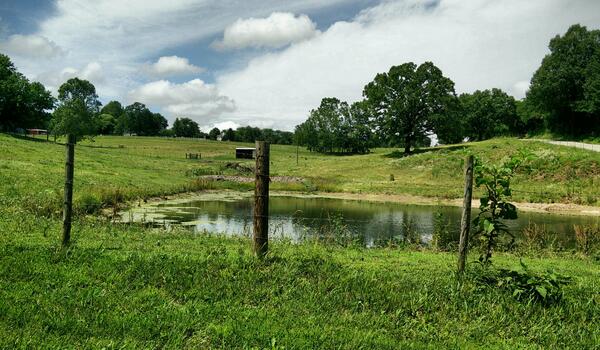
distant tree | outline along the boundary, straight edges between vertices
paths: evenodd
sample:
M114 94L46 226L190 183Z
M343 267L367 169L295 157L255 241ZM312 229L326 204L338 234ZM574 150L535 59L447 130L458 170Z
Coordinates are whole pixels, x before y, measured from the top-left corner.
M466 121L464 117L464 110L458 99L453 99L448 101L448 106L444 112L436 114L431 117L433 131L437 138L438 143L443 144L454 144L462 142L465 137ZM429 137L426 139L430 141Z
M323 98L318 108L311 110L309 117L304 123L296 127L296 137L297 141L306 146L309 150L319 152L362 153L368 152L373 145L373 135L370 123L373 113L369 104L363 101L355 103L349 106L347 102L343 102L336 98Z
M232 128L228 128L224 133L222 140L225 141L234 141L235 139L235 132Z
M454 83L448 78L444 77L440 69L430 62L426 62L418 66L413 62L391 67L389 72L377 74L374 80L365 86L363 93L373 110L376 128L382 136L403 145L405 154L409 154L415 141L433 130L433 117L440 114L444 114L455 98Z
M544 114L547 127L553 132L573 135L600 134L600 30L592 30L588 31L586 27L577 24L570 27L564 35L554 37L549 44L550 53L544 57L540 66L533 76L526 100L538 111Z
M175 136L180 137L200 137L200 130L198 124L194 121L188 118L177 118L173 124L172 129Z
M459 98L462 106L465 120L465 135L471 140L483 140L502 135L514 134L518 132L520 128L520 121L517 114L515 99L499 89L491 89L493 90L476 91L472 94L461 94Z
M101 115L111 115L114 119L114 121L111 120L111 124L113 124L110 134L123 134L124 132L125 123L123 119L124 109L120 102L116 101L109 101L100 111ZM107 129L102 130L102 128L98 131L102 134L107 134ZM107 119L104 117L106 123Z
M221 132L217 127L215 127L209 131L208 138L212 140L217 140L217 139Z
M252 143L259 139L263 139L263 134L260 128L248 126L243 126L245 127L240 127L236 129L235 134L235 141L242 142Z
M72 134L79 138L86 136L94 136L97 132L97 118L101 104L98 99L94 85L88 81L77 78L73 78L62 84L58 91L58 96L59 104L52 116L51 127L52 132L57 135L61 135Z
M101 110L101 114L107 114L111 115L115 118L117 119L121 117L124 112L123 106L122 106L120 102L116 101L111 101L105 105Z
M48 111L54 108L55 100L42 84L35 82L31 83L20 73L16 69L7 55L0 54L0 130L13 130L18 127L23 128L45 128L50 119L50 114Z
M342 111L344 117L343 128L345 138L343 148L352 153L368 153L374 145L374 137L371 122L373 118L373 111L370 105L365 101L360 101L354 103Z
M161 132L167 128L168 124L167 120L159 113L152 113L143 103L135 102L125 108L123 116L124 124L124 132L141 136L155 136L160 135Z
M525 132L530 135L542 133L545 127L544 120L544 114L536 110L527 99L515 101L516 105L516 111L520 122L523 126Z
M102 135L108 135L113 134L117 125L117 120L113 115L109 114L100 114L97 119L97 121L98 133Z

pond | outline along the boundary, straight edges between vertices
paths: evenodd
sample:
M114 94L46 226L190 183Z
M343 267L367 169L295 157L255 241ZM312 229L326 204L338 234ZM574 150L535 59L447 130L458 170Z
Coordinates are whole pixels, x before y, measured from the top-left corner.
M312 197L293 197L271 196L269 203L269 238L285 238L296 242L308 238L348 238L357 239L367 247L385 244L391 240L406 241L409 237L412 242L416 241L425 244L431 242L434 231L444 229L453 236L458 236L460 225L461 209L457 207L430 205L414 205ZM196 232L216 233L232 236L252 236L253 197L249 196L229 195L213 195L188 199L168 200L130 209L122 214L122 221L144 222L168 226L175 224L181 224ZM561 247L570 247L574 245L574 225L598 223L600 219L596 217L572 216L527 212L519 212L519 219L506 221L509 228L518 237L524 228L532 224L541 225Z

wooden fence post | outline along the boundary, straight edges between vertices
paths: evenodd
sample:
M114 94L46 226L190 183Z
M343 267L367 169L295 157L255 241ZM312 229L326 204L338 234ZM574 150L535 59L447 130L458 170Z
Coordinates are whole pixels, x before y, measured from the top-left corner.
M464 195L460 237L459 246L458 271L460 273L464 272L467 254L468 250L471 213L472 190L473 186L473 176L474 158L471 154L467 159L465 170L465 180Z
M63 247L67 246L70 242L71 223L72 215L73 180L74 174L74 150L76 139L74 135L70 134L67 136L66 151L65 174L64 200L63 215L63 228L62 245Z
M253 220L253 230L254 252L256 256L260 258L264 257L268 250L268 213L269 191L269 152L269 143L264 141L256 141L256 158L255 181L254 215Z

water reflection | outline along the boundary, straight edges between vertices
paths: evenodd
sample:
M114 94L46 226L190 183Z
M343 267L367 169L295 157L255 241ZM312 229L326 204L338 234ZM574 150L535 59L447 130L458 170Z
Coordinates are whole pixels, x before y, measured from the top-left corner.
M270 238L284 238L298 241L308 237L322 236L326 234L346 234L358 237L367 247L392 239L411 242L416 240L425 243L431 242L436 216L441 216L444 221L449 223L448 229L457 234L460 226L460 208L455 207L408 205L336 199L317 198L271 197L269 204L269 220ZM244 198L232 201L210 200L196 200L184 203L167 201L157 205L124 214L133 220L140 221L144 220L159 223L178 223L190 227L197 232L219 233L232 236L250 236L252 231L252 217L253 205L252 198ZM565 246L572 246L573 225L598 222L598 218L568 216L521 212L518 220L508 221L507 224L516 235L530 223L544 224L547 230L556 234L557 239Z

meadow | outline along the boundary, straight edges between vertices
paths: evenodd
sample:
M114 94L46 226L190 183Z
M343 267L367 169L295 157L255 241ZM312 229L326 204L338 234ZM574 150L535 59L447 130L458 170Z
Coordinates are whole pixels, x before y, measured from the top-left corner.
M99 137L81 142L76 148L75 194L76 213L71 246L60 248L62 190L64 171L64 146L0 134L0 348L235 348L264 349L325 348L532 348L597 348L600 343L600 257L569 251L495 253L494 268L520 269L520 259L536 274L550 269L572 279L562 288L560 300L552 303L517 299L512 290L482 282L476 249L471 253L466 275L456 276L456 254L407 244L371 249L353 245L326 244L308 241L298 245L283 241L272 242L267 258L260 260L251 255L250 240L135 225L118 224L97 213L100 208L188 191L229 189L249 191L253 184L202 180L198 177L215 174L253 176L227 163L234 163L234 143L176 139L125 137ZM404 158L391 149L378 149L367 155L349 156L319 155L300 149L296 165L296 146L272 146L272 175L302 177L303 182L273 183L271 189L301 192L339 192L369 194L407 194L429 198L459 198L462 191L462 160L470 152L487 161L498 161L524 147L537 157L515 177L515 198L524 201L550 201L599 205L600 154L530 141L495 139L490 141L425 150ZM202 153L201 160L185 159L185 152ZM251 167L252 160L240 163Z
M473 154L485 162L499 163L508 156L525 149L536 157L520 170L513 182L513 200L521 202L546 203L571 203L600 206L600 153L531 141L524 141L511 138L502 138L481 142L419 150L413 156L405 157L395 149L375 149L371 154L348 156L323 155L292 146L273 145L271 152L271 175L276 176L289 176L302 178L301 182L273 183L270 189L287 191L421 196L432 200L461 198L463 189L462 169L466 155ZM253 176L227 164L236 163L253 168L253 160L240 161L235 159L234 147L250 145L202 140L132 137L98 136L93 141L85 140L76 146L75 187L75 207L86 211L128 200L145 200L151 197L196 190L228 188L247 191L252 189L252 183L241 184L228 181L204 181L199 176L215 174ZM6 198L42 214L48 214L60 209L64 172L64 147L58 144L16 138L12 136L0 134L0 176L5 179L0 185L0 190ZM201 160L185 159L185 153L201 153ZM475 197L480 193L476 188Z

